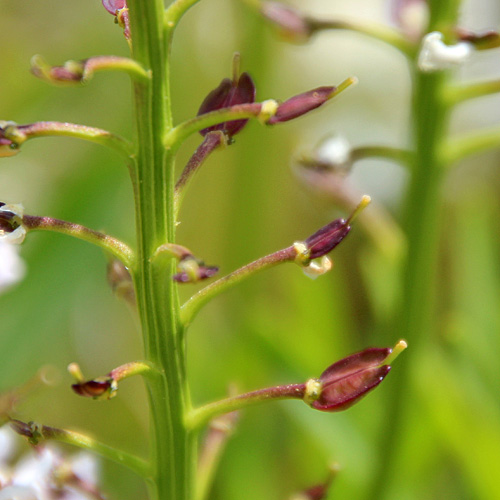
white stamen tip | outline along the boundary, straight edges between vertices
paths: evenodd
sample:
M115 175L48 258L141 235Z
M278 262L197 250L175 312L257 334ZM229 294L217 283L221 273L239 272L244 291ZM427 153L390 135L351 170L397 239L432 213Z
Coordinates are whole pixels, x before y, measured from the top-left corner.
M443 41L443 35L439 32L430 32L423 39L418 61L418 67L423 72L435 72L451 68L463 64L471 55L474 46L467 42L460 42L454 45L446 45Z

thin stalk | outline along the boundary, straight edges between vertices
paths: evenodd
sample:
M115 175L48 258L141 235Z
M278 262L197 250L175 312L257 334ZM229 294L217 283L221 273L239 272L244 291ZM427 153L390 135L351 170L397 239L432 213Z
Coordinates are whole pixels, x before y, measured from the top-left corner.
M258 390L216 401L196 409L187 414L187 427L194 429L198 429L217 416L228 413L268 401L272 401L286 399L299 399L304 400L306 392L306 384L292 384L267 388Z
M435 333L433 322L433 305L435 294L440 225L441 187L445 169L441 160L440 149L445 137L449 113L449 107L442 97L449 78L449 72L423 73L416 71L414 82L412 109L415 157L406 202L406 209L403 227L408 239L408 249L403 282L403 290L395 325L391 331L397 331L412 344L414 354L401 366L393 388L384 421L374 483L367 497L381 499L386 498L389 493L387 486L397 472L401 445L405 439L407 417L414 399L403 396L410 388L410 376L414 369L413 362ZM431 0L429 4L431 11L431 31L455 21L458 6L456 0Z
M184 325L189 325L201 308L211 299L222 292L256 273L285 262L293 262L298 255L293 245L284 249L263 257L252 262L215 281L202 289L195 294L182 305L181 318Z
M487 151L500 148L500 128L493 128L460 136L449 140L443 144L442 151L442 161L446 166L451 167L458 161L468 156Z
M128 159L131 153L131 144L126 140L105 130L89 126L63 122L44 121L25 125L12 125L4 130L6 136L8 132L13 134L12 140L19 145L29 139L50 136L62 136L78 138L105 146L116 151Z
M353 20L326 20L310 18L309 21L310 28L312 33L328 30L346 30L363 34L367 36L393 46L408 58L412 58L415 54L417 45L409 41L399 32L386 26L373 23L363 23Z
M153 469L153 481L150 490L152 500L187 500L191 498L194 463L193 438L184 425L184 414L189 404L185 367L184 336L178 317L178 302L175 286L169 275L173 273L173 264L165 270L152 258L158 246L167 242L175 242L173 205L174 177L173 157L164 148L163 139L172 127L168 74L170 34L164 30L164 0L129 0L132 40L132 55L142 66L151 71L151 80L146 83L136 83L134 87L138 148L134 167L138 264L134 277L138 307L144 341L145 359L156 367L161 375L147 382L151 417L151 449Z
M29 442L35 445L44 440L54 440L66 443L81 448L94 451L96 453L110 460L125 466L143 478L149 479L150 475L150 467L148 463L141 458L109 446L89 436L73 431L41 425L33 422L26 423L22 421L13 419L10 422L12 429L19 434L28 438Z
M222 415L210 422L209 428L202 447L197 472L197 480L195 496L195 500L207 500L208 498L215 474L227 442L233 431L239 417L239 412L233 412Z
M108 252L117 258L127 267L133 266L135 262L135 256L133 250L123 242L104 233L93 230L81 225L49 217L44 217L25 215L23 218L23 225L27 230L32 231L38 230L55 232L65 234L93 244Z

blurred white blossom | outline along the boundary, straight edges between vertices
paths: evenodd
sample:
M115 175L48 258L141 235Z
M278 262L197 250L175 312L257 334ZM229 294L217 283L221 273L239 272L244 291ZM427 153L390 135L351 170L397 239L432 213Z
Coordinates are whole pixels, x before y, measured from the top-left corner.
M16 434L7 426L0 429L0 500L96 500L104 498L97 491L96 486L98 479L98 464L96 458L87 452L80 452L74 455L66 456L58 449L52 446L40 446L35 449L31 450L16 461L16 457L20 451Z
M19 248L18 246L0 239L0 293L7 289L18 282L23 279L26 271L26 267L24 261L19 255ZM2 452L0 449L0 457Z

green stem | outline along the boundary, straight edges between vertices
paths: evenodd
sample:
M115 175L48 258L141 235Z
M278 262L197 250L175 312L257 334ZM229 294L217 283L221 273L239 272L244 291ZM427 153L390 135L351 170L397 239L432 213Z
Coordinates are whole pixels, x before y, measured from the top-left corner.
M51 83L74 84L83 84L88 82L93 76L95 72L102 71L117 71L127 73L133 80L144 81L150 78L149 74L142 66L132 59L124 57L106 55L91 57L87 59L79 61L68 61L62 66L52 66L47 64L41 56L37 55L32 58L31 62L32 72L37 76Z
M201 166L211 153L215 151L220 146L226 143L227 140L223 132L219 131L208 132L202 143L193 154L189 160L175 186L174 199L174 205L176 214L178 214L183 196L189 184Z
M205 438L200 456L197 472L197 482L195 496L195 500L203 500L207 499L211 488L217 467L219 463L226 444L233 431L239 416L238 411L219 416L211 422Z
M403 227L408 239L408 249L403 280L403 290L396 319L397 323L391 331L397 331L412 345L414 354L401 366L394 384L384 421L374 483L368 497L382 499L389 495L387 486L399 470L401 445L405 440L407 416L415 398L404 397L410 386L411 373L415 370L413 362L433 336L433 307L435 292L440 226L441 188L445 170L440 153L442 143L445 137L449 112L449 107L442 97L448 81L448 72L424 73L416 71L412 107L414 143L416 152L406 202L406 210ZM453 22L456 17L457 6L455 0L431 0L429 4L431 11L431 31Z
M493 128L495 129L486 130L473 133L456 138L451 139L444 143L442 147L442 161L447 166L451 166L458 161L468 156L490 150L500 148L500 128Z
M444 97L450 106L453 106L466 100L486 96L500 92L500 80L494 80L492 81L488 81L469 84L452 85L444 89L443 92Z
M285 262L293 262L297 255L295 248L291 246L256 260L215 281L202 289L195 294L183 304L181 312L181 320L184 325L189 325L202 307L211 299L222 292L256 273Z
M60 233L68 235L91 243L110 253L118 259L127 267L132 267L135 263L135 255L132 249L121 241L106 234L93 230L81 225L49 217L44 217L25 215L23 218L23 225L28 231L42 230Z
M89 436L73 431L41 425L31 422L27 423L17 420L11 420L11 426L15 431L21 435L26 436L31 443L36 444L41 440L54 440L66 443L81 448L93 451L98 454L108 459L125 466L143 478L149 479L151 470L149 464L141 458L114 448L100 442Z
M179 148L182 143L191 135L204 129L228 121L232 121L236 119L251 118L259 117L262 107L262 103L251 103L247 104L242 104L224 108L197 116L187 121L180 124L174 128L168 131L165 137L164 144L165 148L170 149L172 152Z
M151 493L152 500L189 500L192 496L194 458L193 435L185 427L184 414L190 404L186 378L184 335L179 319L179 309L176 291L171 275L174 271L174 262L166 269L152 258L158 246L175 240L173 203L174 177L173 155L166 151L163 140L171 129L172 124L168 68L171 36L164 29L164 0L129 0L132 40L132 56L143 66L151 71L151 80L146 83L135 83L135 107L138 147L134 169L137 237L138 243L138 265L134 277L138 307L144 342L145 358L160 372L159 376L147 381L151 419L151 447L154 472Z
M174 29L184 14L193 6L201 0L176 0L166 9L164 19L165 24L168 29Z
M27 125L17 125L16 128L20 135L12 140L20 145L26 140L34 138L50 136L62 136L78 138L105 146L116 151L128 159L132 151L132 147L130 143L124 139L105 130L93 127L63 122L55 122L50 121L46 122L38 122Z
M287 399L304 399L306 388L306 384L292 384L267 388L254 391L237 396L228 398L214 402L193 410L188 413L186 418L187 426L192 429L199 429L212 419L220 415L268 401Z
M387 159L406 166L410 166L413 162L414 156L414 152L402 149L385 146L361 146L352 149L351 156L352 161L355 162L369 158L380 158Z
M417 49L416 44L409 41L397 31L382 25L362 23L352 20L325 20L310 18L308 20L311 27L312 33L327 30L346 30L360 33L390 45L401 51L404 55L410 58L414 57Z

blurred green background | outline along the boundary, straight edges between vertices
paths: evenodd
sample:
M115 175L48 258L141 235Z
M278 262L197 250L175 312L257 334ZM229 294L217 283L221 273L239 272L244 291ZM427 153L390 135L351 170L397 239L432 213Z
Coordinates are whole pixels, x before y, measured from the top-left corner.
M321 34L305 45L287 45L243 3L226 0L204 0L183 19L173 51L174 114L178 122L194 115L205 95L229 74L233 51L241 52L243 69L250 72L257 84L258 99L285 98L316 86L335 84L354 74L361 82L320 111L274 129L250 122L233 146L212 156L194 181L183 206L178 240L224 273L307 236L342 213L326 198L303 186L290 167L295 154L310 150L325 135L341 131L353 145L382 144L404 147L408 143L411 82L404 59L393 49L359 35L345 32ZM500 499L500 381L500 298L499 231L500 154L494 151L461 163L450 174L442 192L445 202L436 317L438 334L416 364L406 396L414 401L408 416L408 433L399 453L399 470L386 494L389 499ZM296 266L284 266L259 275L215 300L203 310L189 331L189 374L195 403L222 397L232 381L242 390L306 380L349 353L371 346L393 345L404 333L394 330L392 320L399 271L387 255L358 226L334 254L334 271L312 282ZM2 324L0 336L0 390L21 384L47 363L60 370L59 383L36 394L19 408L19 418L88 431L102 440L144 455L147 451L147 404L140 379L123 382L118 397L104 404L72 395L66 364L77 360L88 377L104 374L117 365L141 357L141 342L133 315L109 290L105 276L106 259L97 248L61 235L38 233L28 236L21 253L29 268L25 281L0 297ZM313 412L298 401L266 405L246 410L224 456L211 498L219 500L284 499L295 491L322 481L331 462L341 465L328 498L362 499L373 477L383 411L401 363L412 354L410 344L383 385L361 403L342 415ZM102 54L128 55L126 41L98 0L83 2L54 0L18 2L0 0L0 31L4 45L0 57L0 119L26 123L41 120L69 121L105 128L130 138L133 133L130 86L124 74L98 74L86 87L52 87L29 75L29 59L39 52L52 64ZM47 215L84 224L134 243L133 199L126 168L112 151L73 139L47 138L26 143L18 157L3 159L0 171L0 200L23 203L27 214ZM381 160L365 160L354 166L350 182L399 220L404 199L406 176L402 168ZM389 22L387 1L357 0L345 3L314 0L305 7L311 12L327 16L348 15L369 21ZM451 134L499 123L500 99L493 95L462 106L453 114ZM134 500L147 497L142 482L118 466L103 461L103 484L111 499ZM463 26L482 30L500 25L500 8L494 0L465 2ZM497 50L477 55L457 76L463 79L500 78ZM201 140L194 136L179 152L179 169ZM180 295L186 299L194 288L186 284Z

